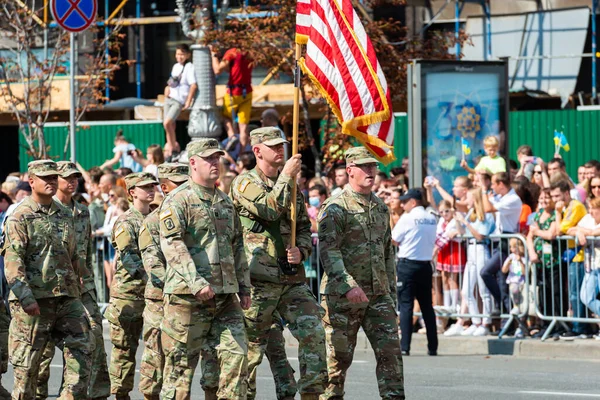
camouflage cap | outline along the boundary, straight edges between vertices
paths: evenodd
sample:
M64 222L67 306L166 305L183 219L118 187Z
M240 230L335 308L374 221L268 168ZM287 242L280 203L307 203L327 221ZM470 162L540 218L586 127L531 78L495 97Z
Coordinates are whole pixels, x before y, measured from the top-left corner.
M189 172L189 168L187 165L179 163L163 163L158 166L158 179L167 179L177 183L184 182L188 179Z
M74 174L78 174L81 175L81 172L79 171L74 163L67 161L60 161L56 163L57 165L57 170L59 173L61 177L66 178Z
M28 163L28 171L29 175L44 176L59 175L59 172L57 170L57 165L54 161L50 160L35 160L37 161L32 161Z
M261 128L255 129L250 132L251 145L264 144L268 146L273 146L284 143L290 143L282 137L282 133L280 129L276 127L263 127Z
M151 173L145 172L136 173L130 174L124 177L125 182L127 190L132 189L136 187L143 186L151 184L157 185L158 183L155 177Z
M216 139L208 138L200 138L189 143L186 148L189 159L193 156L208 157L216 153L220 153L224 155L224 151L219 148L219 144Z
M365 147L361 146L357 146L346 150L345 154L346 164L349 165L361 165L365 164L378 163L378 160L374 158L370 152Z

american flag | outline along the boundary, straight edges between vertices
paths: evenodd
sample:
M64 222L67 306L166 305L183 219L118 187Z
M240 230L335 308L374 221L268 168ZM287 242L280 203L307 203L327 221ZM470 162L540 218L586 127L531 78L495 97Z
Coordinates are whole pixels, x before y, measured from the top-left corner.
M392 151L394 136L393 114L389 89L371 42L350 0L297 0L297 21L296 42L307 44L306 57L299 62L303 69L327 100L332 110L342 125L342 132L354 136L363 144L381 161L387 164L395 159Z

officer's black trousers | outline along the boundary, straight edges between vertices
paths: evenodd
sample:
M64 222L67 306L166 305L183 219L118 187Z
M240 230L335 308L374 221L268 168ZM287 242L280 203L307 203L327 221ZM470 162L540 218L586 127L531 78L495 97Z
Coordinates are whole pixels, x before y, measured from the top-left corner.
M419 262L401 259L397 264L399 306L400 310L400 323L402 335L401 340L401 345L402 351L410 351L413 324L412 323L414 303L415 297L419 303L427 332L428 346L429 352L433 353L437 352L438 344L435 315L432 304L432 270L431 263L427 262Z

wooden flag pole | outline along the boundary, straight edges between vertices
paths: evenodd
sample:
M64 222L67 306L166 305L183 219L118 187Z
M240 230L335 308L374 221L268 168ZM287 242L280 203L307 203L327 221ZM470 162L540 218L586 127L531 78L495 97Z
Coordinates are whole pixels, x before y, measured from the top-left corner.
M299 118L299 107L301 74L298 62L301 56L301 45L297 43L295 45L295 65L294 88L293 120L293 122L292 156L298 154L298 140ZM290 247L296 247L296 231L297 209L297 204L296 200L297 194L297 178L293 179L291 191L291 234Z

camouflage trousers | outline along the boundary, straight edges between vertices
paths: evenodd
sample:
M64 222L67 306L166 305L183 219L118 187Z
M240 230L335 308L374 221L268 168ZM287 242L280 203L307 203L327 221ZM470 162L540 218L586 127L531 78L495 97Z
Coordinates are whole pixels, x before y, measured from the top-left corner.
M162 344L165 355L165 365L163 379L163 386L161 394L164 399L190 399L193 376L201 353L210 341L216 350L216 356L212 360L218 360L219 365L210 367L213 372L218 369L219 375L217 395L219 399L246 400L247 360L247 341L242 310L236 294L218 294L211 301L199 303L193 295L180 295L168 294L164 300L164 317L162 325Z
M161 340L161 330L160 328L163 317L163 300L158 300L146 299L143 316L144 320L144 330L143 337L145 346L141 361L139 391L145 395L159 397L163 381L164 355Z
M91 343L92 358L92 362L88 392L89 398L106 398L110 396L110 381L108 373L107 360L107 356L104 347L102 316L98 306L95 290L83 294L81 300L91 324L91 333L94 339ZM54 357L56 345L63 349L63 343L57 343L51 338L48 342L42 356L39 368L37 389L36 394L36 399L46 399L48 396L48 382L50 375L50 366Z
M297 386L294 374L295 372L288 360L285 350L285 341L282 334L284 328L283 321L276 311L273 316L274 322L270 329L267 347L265 353L270 364L271 371L275 382L276 393L278 399L293 398L297 392ZM217 391L219 380L219 365L215 350L216 346L211 338L204 347L202 352L201 363L202 372L201 385L205 391ZM251 381L256 381L256 368L254 374L249 377Z
M346 373L352 362L354 351L356 346L358 329L362 327L374 351L377 363L376 374L380 395L382 399L390 400L405 399L404 389L403 366L398 331L397 315L392 297L388 295L372 297L368 303L351 304L345 296L327 295L322 298L322 304L327 313L323 319L327 342L329 384L326 392L322 395L321 399L343 399Z
M110 327L110 336L113 347L111 354L111 361L109 371L111 383L111 393L117 395L124 396L129 394L134 388L134 381L136 358L135 358L143 325L144 300L128 300L115 298L111 298L110 303L105 312L105 316L109 323Z
M9 316L5 306L4 300L0 299L0 375L5 373L7 371L8 363L8 341L10 321L10 316Z
M9 336L9 348L11 361L14 371L13 399L25 399L29 400L35 398L39 367L43 352L50 338L57 342L62 342L65 364L63 379L63 390L59 399L88 399L87 393L90 376L92 355L91 347L92 337L89 318L82 303L79 298L59 297L37 300L40 310L40 316L29 316L23 309L18 301L11 301L10 305L12 317Z
M276 310L287 323L290 330L299 343L300 379L298 383L298 391L302 394L319 394L324 392L327 381L327 372L325 342L325 334L321 321L323 311L310 290L305 284L284 285L275 283L259 282L252 282L254 286L251 293L252 299L251 309L245 311L245 319L249 343L248 360L249 381L248 386L248 398L253 400L256 396L256 370L260 364L270 342L269 337ZM276 341L284 345L283 337L279 337Z

